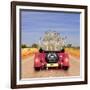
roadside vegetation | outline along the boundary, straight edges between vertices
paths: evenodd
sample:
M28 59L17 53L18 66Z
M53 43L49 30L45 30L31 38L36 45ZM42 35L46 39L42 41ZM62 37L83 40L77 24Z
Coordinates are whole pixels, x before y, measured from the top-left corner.
M35 54L35 53L39 52L39 46L36 44L31 45L33 46L28 46L24 44L24 45L21 46L21 58L23 59L28 57L29 56L34 56ZM70 55L75 57L76 58L80 58L80 47L74 47L69 44L67 47L63 47L65 48L65 52L69 53Z
M72 47L68 48L65 48L65 51L69 53L70 55L75 57L76 58L80 58L80 48L78 47Z

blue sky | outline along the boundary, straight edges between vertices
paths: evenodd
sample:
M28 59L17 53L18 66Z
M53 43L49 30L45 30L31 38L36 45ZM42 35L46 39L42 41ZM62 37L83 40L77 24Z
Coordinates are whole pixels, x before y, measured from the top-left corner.
M41 36L42 38L44 34L44 32L49 30L51 31L55 31L61 34L62 37L65 37L66 35L67 39L67 43L70 43L74 45L75 46L80 46L80 13L71 13L67 12L69 13L61 12L49 12L43 11L45 12L41 11L28 11L22 10L21 13L21 30L22 34L21 41L22 44L32 45L34 43L38 43L38 42Z

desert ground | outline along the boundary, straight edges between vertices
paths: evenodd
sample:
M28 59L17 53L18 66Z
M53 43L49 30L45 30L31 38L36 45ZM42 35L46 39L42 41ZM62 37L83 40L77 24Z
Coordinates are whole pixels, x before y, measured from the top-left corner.
M24 55L21 60L21 77L22 79L29 78L34 78L49 77L58 77L73 76L79 76L80 74L80 63L79 56L80 58L79 54L80 56L79 50L73 50L72 48L70 49L66 49L66 52L70 53L69 54L70 60L69 58L70 64L70 69L69 67L68 71L65 71L61 69L51 69L45 70L35 71L34 68L34 54L32 53L35 53L35 52L31 53L29 51L28 53L26 49L27 54ZM36 49L34 51L36 50L37 53L37 50Z

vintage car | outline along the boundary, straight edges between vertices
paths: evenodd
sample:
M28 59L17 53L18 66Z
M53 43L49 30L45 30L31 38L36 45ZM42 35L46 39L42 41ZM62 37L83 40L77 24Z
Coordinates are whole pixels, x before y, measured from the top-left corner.
M39 53L37 53L35 54L34 63L34 68L36 71L39 70L47 69L52 68L59 68L64 70L68 70L69 68L69 56L65 51L64 49L63 49L59 51L46 51L41 48L40 47Z

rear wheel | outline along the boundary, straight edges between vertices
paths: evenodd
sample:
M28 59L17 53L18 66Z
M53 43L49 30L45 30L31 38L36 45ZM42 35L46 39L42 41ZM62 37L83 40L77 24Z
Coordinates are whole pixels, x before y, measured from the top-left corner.
M59 65L58 68L61 69L61 65Z
M35 72L36 71L40 71L40 67L34 67Z
M69 66L63 66L63 68L66 72L69 68Z

